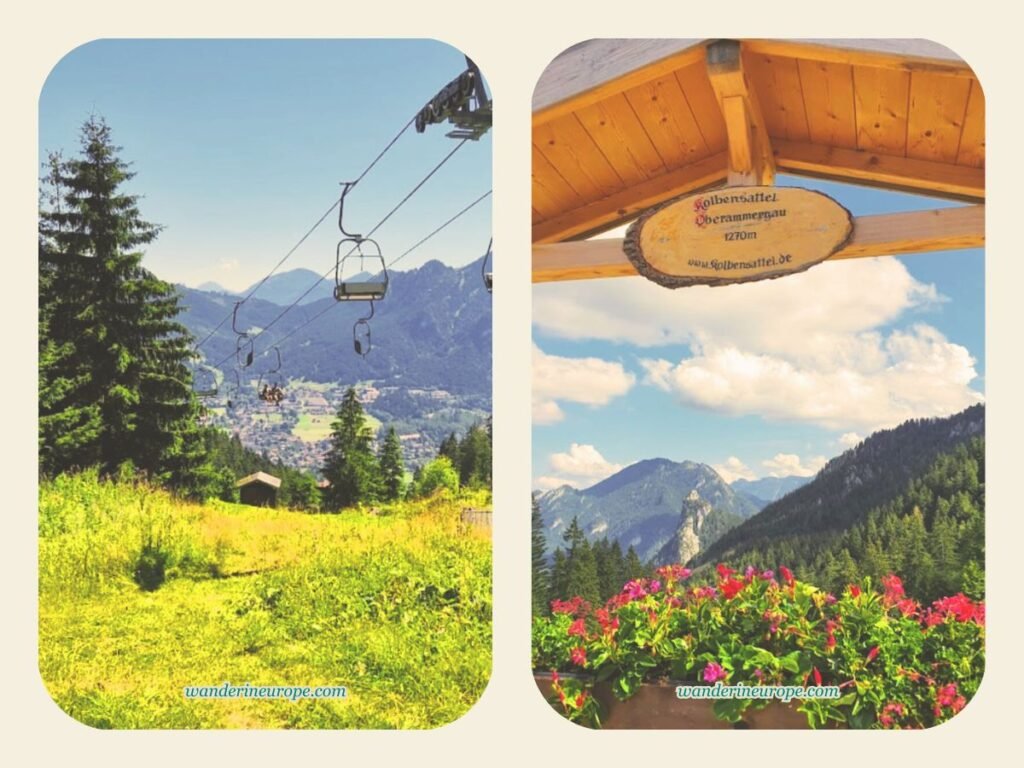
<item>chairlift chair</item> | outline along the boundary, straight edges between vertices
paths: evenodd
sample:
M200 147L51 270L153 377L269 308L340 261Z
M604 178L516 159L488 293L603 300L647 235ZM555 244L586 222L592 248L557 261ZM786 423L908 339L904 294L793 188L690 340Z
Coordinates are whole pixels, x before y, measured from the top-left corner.
M239 373L237 369L232 369L236 380L233 390L229 390L226 402L226 407L229 411L233 409L234 403L232 396L237 398L241 389Z
M486 92L480 71L476 64L466 56L467 69L441 89L420 111L415 118L415 126L418 133L424 133L428 125L449 121L455 128L446 134L450 138L476 141L486 133L492 125L493 105Z
M484 285L489 294L493 292L493 272L487 269L489 263L493 261L492 247L493 243L493 237L489 242L488 248L482 261L481 268L481 272Z
M281 387L278 379L273 377L280 371L282 364L280 352L278 346L272 347L276 355L276 365L271 369L260 374L256 387L258 397L265 402L273 403L279 407L284 398L284 393ZM271 383L263 385L264 376L266 376Z
M387 292L389 281L386 265L378 243L370 238L344 238L338 244L336 251L336 262L334 298L339 301L378 301L384 299ZM366 274L366 263L368 259L371 263L371 269L376 271L371 273L369 279L355 279ZM344 256L341 252L347 247L348 251Z
M232 329L236 334L236 361L242 368L246 368L252 365L254 357L253 341L250 337L247 331L242 331L237 328L237 312L244 300L235 303L232 315Z

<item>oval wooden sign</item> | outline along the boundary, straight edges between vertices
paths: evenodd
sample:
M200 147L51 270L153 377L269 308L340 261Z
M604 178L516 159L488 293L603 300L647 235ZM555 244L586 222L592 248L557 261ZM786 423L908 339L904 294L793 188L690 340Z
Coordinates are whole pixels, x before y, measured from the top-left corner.
M763 186L729 188L685 196L645 213L631 225L624 239L623 249L640 274L661 285L674 288L696 285L722 285L776 278L802 271L825 260L845 244L852 235L853 221L850 212L827 195L807 189Z

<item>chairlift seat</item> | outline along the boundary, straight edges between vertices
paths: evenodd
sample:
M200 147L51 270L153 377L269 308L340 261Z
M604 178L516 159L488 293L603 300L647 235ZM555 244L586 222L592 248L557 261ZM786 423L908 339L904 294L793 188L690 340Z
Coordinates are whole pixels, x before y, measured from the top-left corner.
M384 298L387 288L387 283L382 281L353 281L351 282L343 282L337 285L335 291L335 299L340 300L380 300Z

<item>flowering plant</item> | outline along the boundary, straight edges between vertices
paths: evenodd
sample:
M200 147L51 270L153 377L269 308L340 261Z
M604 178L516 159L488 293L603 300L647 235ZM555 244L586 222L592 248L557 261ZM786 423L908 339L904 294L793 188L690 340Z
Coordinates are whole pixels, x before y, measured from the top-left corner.
M555 680L565 696L558 699L567 718L593 725L598 721L597 705L592 695L575 701L597 683L608 683L619 700L631 697L642 683L666 679L696 685L735 685L838 686L840 699L805 699L796 704L813 728L836 722L852 727L923 728L943 722L959 712L978 688L984 668L984 605L960 594L923 606L906 596L898 576L888 575L877 590L868 580L833 596L797 579L786 567L763 571L748 568L741 574L721 564L711 584L691 584L689 570L675 564L659 569L655 578L630 581L604 605L595 609L580 598L552 602L552 615L534 619L534 669L575 673L573 697L567 706L566 679ZM720 699L713 705L718 718L738 722L747 709L768 706L768 699Z

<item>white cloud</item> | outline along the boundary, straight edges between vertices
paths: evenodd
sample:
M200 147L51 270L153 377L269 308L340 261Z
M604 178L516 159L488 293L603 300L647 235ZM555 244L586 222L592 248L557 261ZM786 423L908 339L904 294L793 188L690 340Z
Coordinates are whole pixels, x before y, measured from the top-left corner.
M535 482L536 487L546 490L564 485L569 485L577 488L590 486L622 469L622 465L607 461L593 445L572 443L567 452L554 453L549 456L549 474L537 478Z
M619 278L539 284L533 288L533 323L543 332L567 339L599 339L647 347L669 344L731 343L744 350L795 353L812 359L823 352L834 358L839 340L892 321L909 309L930 306L942 300L934 286L916 281L901 262L890 257L828 262L783 279L712 288L703 286L670 291L641 278ZM854 360L871 351L869 342L842 343L842 355Z
M861 442L863 438L855 432L846 432L838 438L837 442L845 448L849 449L855 446Z
M224 272L230 272L236 270L240 265L240 261L236 258L229 259L222 259L218 265L220 270Z
M533 424L551 424L562 420L565 416L557 401L576 402L595 407L605 405L614 398L623 395L633 387L637 378L620 364L592 357L584 358L569 358L545 354L538 346L534 345L532 370L533 384Z
M810 458L805 461L795 454L778 453L771 459L766 460L761 463L769 470L769 476L776 477L796 476L807 477L814 475L825 465L827 460L821 456Z
M748 467L737 457L731 456L724 463L712 465L713 469L719 474L726 483L731 483L738 479L753 480L757 479L756 473Z
M830 359L825 353L811 359L802 356L749 352L730 345L707 345L677 364L662 359L641 361L646 373L645 382L677 396L684 404L734 415L757 414L767 419L812 423L831 429L860 429L868 432L896 425L910 418L948 415L984 399L968 385L976 376L974 361L965 347L947 341L939 331L927 325L916 325L906 331L895 331L887 337L872 332L854 340ZM863 345L856 356L846 354L850 347Z

